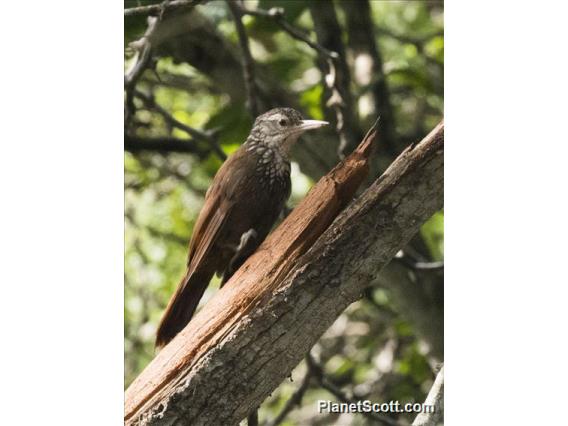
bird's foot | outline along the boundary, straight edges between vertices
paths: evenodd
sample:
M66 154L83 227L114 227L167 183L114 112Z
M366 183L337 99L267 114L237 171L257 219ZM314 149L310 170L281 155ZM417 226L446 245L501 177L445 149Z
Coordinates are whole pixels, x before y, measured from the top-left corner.
M255 251L259 243L257 232L252 228L242 234L239 245L236 249L227 269L224 274L221 286L222 287L251 254Z

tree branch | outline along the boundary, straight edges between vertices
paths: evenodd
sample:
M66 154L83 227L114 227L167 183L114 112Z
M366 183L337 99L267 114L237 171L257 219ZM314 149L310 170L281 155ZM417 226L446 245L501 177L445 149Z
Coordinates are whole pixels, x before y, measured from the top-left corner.
M243 56L243 62L242 66L244 79L247 93L247 106L252 116L253 120L259 115L259 109L257 101L257 91L254 68L254 61L250 51L248 38L242 21L242 13L236 0L227 0L227 3L232 14Z
M211 79L216 88L230 96L232 103L236 104L247 99L246 89L243 84L235 84L234 70L240 68L241 64L235 53L236 47L220 33L214 23L196 8L189 12L181 11L166 16L158 25L150 40L156 57L171 56L175 62L183 62L191 64L201 73ZM302 142L293 147L292 155L299 163L303 172L317 180L331 168L336 161L336 156L333 150L321 150L321 140L316 140L310 135L305 135ZM302 111L302 108L295 96L291 95L260 63L255 65L255 79L261 104L267 108L285 105ZM143 42L142 39L134 43Z
M343 158L346 152L353 150L357 142L357 127L354 119L356 110L353 105L353 101L350 89L351 78L349 69L347 65L345 48L341 37L342 29L339 24L333 1L309 2L309 8L318 41L324 46L338 53L338 58L334 60L319 61L319 66L322 72L326 89L324 99L325 111L332 110L326 114L326 118L335 125L336 131L340 141L337 151L339 158Z
M419 413L412 424L412 426L435 426L442 417L443 413L444 383L444 368L443 364L430 390L424 403L426 405L434 407L433 412L425 412Z
M375 27L371 19L371 8L368 0L361 0L357 2L339 2L345 13L348 38L348 47L352 50L354 58L354 72L355 80L361 87L369 83L374 103L374 110L370 116L380 115L383 120L380 149L384 149L393 159L403 148L397 143L394 130L395 126L394 115L390 99L390 94L383 68L383 60L374 36Z
M148 17L148 27L143 37L135 43L131 43L131 47L137 50L137 55L134 63L130 69L126 72L124 79L124 83L126 95L125 104L125 123L129 124L135 113L134 96L135 87L137 82L145 70L150 64L152 60L153 48L151 40L161 20L162 14L159 18L153 17Z
M335 215L350 198L364 177L375 132L371 132L359 149L320 181L296 208L172 342L164 348L127 390L125 400L126 425L141 424L236 424L263 401L283 380L346 307L358 298L380 270L411 238L425 221L443 206L443 126L441 122L421 143L406 149L380 178L334 220Z
M244 14L259 17L268 18L272 20L282 29L294 38L303 42L322 55L331 59L336 59L340 56L337 52L327 49L316 41L312 41L303 31L286 21L284 15L284 9L275 7L267 11L259 8L253 9L248 9L243 6L239 5L241 13Z
M151 97L138 90L134 90L134 96L142 100L147 107L159 113L170 125L179 129L185 132L189 135L198 140L208 143L220 159L224 161L227 157L226 155L219 146L213 132L206 132L198 130L187 125L174 118L171 114L154 101L156 100Z
M145 151L150 151L164 153L170 153L174 152L183 153L190 153L195 155L200 159L205 159L211 152L211 150L205 150L199 147L195 140L187 140L170 137L156 137L148 138L126 135L125 133L124 140L124 146L125 150L134 153Z
M145 6L141 6L130 8L124 9L124 16L127 17L135 16L158 15L165 11L169 11L168 12L180 9L190 9L207 0L170 0L164 2L160 4L156 4Z
M442 261L428 262L420 261L412 259L404 253L400 256L395 257L395 260L405 265L411 269L417 271L423 270L434 271L439 271L444 269L444 262Z

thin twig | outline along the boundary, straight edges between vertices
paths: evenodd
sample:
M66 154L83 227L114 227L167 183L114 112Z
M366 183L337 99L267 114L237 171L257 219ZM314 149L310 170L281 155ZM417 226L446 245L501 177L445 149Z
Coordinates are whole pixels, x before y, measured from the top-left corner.
M125 117L127 124L135 113L135 106L133 100L133 93L137 82L145 70L152 64L153 46L151 41L160 23L163 19L165 11L171 5L171 0L165 0L157 6L159 12L157 17L148 16L148 26L142 38L128 45L138 51L138 55L134 64L125 75L126 106Z
M413 269L418 270L443 270L444 268L444 262L442 261L439 261L435 262L419 262L407 264Z
M243 56L243 61L242 65L244 78L248 101L248 108L254 120L259 114L258 100L254 69L254 59L253 59L250 51L248 38L242 21L242 12L238 2L235 0L226 0L233 16Z
M331 93L331 95L325 104L335 112L336 118L336 131L339 137L340 142L338 146L337 153L340 159L345 158L344 152L348 145L348 141L345 129L345 120L343 112L346 105L342 96L338 81L336 66L333 60L329 59L328 60L329 73L326 75L324 80Z
M125 9L124 10L124 17L138 16L153 15L157 15L161 14L165 10L169 11L182 8L191 8L195 6L200 3L204 2L206 0L170 0L165 8L160 4L156 4L145 6L141 6Z
M284 18L284 10L281 8L271 8L269 11L257 8L253 10L254 9L248 9L241 5L238 5L240 11L243 15L247 15L272 19L274 22L295 39L302 41L323 55L334 60L339 57L338 53L327 49L317 42L311 40L303 31L289 23Z
M141 46L138 58L134 65L130 69L125 76L125 86L128 90L129 87L133 87L147 66L150 61L151 57L151 48L150 43L147 41Z
M140 91L134 89L134 96L142 100L147 107L158 112L170 125L185 132L196 139L209 143L215 153L224 161L227 157L226 155L219 146L216 139L212 133L213 132L204 132L193 128L175 119L171 114L158 104L156 103L154 99Z
M393 259L414 270L424 270L437 271L444 270L444 261L431 261L433 262L425 261L421 261L408 254L406 250L401 252Z
M127 71L124 80L126 96L125 105L126 103L125 116L126 122L128 123L135 113L134 96L135 85L147 67L150 65L152 57L152 45L150 41L153 34L158 26L158 23L161 19L161 14L159 18L153 17L148 17L148 27L143 37L136 42L130 44L130 46L138 50L136 60L132 67Z
M300 405L303 397L305 393L309 387L310 379L312 377L312 373L309 367L300 385L288 400L278 415L271 421L267 422L265 426L277 426L282 423L288 414L293 410L296 405Z

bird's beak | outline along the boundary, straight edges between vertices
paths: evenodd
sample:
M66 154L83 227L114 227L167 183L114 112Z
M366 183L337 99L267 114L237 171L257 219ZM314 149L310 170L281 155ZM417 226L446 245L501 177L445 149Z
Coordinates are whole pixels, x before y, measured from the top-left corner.
M325 121L315 120L302 120L300 125L298 126L298 130L302 132L313 129L319 128L329 124L329 123Z

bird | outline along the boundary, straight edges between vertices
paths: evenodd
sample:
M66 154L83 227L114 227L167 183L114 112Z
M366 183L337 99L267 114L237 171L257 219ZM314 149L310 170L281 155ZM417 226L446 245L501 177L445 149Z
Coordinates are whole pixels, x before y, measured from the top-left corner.
M195 223L189 246L186 271L169 301L157 329L155 346L160 349L175 337L191 319L213 275L222 276L221 287L246 259L252 254L265 238L283 210L291 192L290 164L289 151L303 132L330 124L325 121L304 119L299 112L291 108L274 108L257 117L245 142L222 164L205 195L204 204Z

